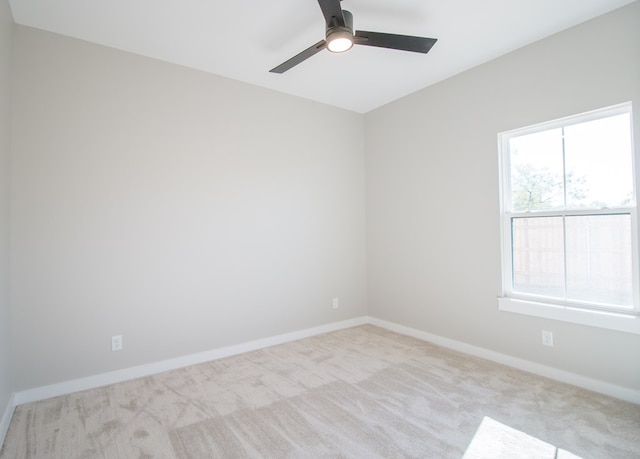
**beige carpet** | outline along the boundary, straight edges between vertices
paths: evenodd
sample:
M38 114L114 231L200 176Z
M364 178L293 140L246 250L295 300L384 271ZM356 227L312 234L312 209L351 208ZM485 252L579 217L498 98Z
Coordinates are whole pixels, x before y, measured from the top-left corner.
M96 458L393 457L461 458L482 430L485 417L550 445L584 458L640 458L640 407L434 346L418 340L366 325L115 385L17 407L0 458Z

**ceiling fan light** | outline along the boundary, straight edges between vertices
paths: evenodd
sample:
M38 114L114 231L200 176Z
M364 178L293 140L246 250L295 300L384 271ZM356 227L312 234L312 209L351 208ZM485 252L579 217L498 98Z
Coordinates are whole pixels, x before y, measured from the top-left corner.
M346 51L350 49L353 45L353 37L351 33L345 30L338 30L333 32L327 36L327 47L330 52L337 53L341 53Z

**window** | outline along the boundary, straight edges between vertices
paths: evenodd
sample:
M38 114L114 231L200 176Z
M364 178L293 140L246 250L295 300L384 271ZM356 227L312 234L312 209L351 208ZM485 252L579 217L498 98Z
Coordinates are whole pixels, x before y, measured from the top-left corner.
M501 169L501 194L503 290L499 303L499 309L632 332L640 333L638 290L638 242L631 103L627 103L538 125L499 134Z

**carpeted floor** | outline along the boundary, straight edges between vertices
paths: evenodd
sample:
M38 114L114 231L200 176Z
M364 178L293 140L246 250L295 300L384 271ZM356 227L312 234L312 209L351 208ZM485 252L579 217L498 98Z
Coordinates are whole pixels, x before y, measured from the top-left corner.
M462 458L485 417L583 458L640 458L640 406L635 405L458 353L369 325L365 325L140 379L16 407L0 458L111 458L380 457Z

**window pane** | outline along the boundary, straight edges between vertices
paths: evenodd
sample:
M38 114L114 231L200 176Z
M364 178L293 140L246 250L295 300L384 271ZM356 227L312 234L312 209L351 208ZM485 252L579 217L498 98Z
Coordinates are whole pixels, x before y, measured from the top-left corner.
M599 215L595 216L566 217L567 251L567 299L587 301L619 306L632 306L631 215Z
M503 233L503 250L511 259L503 267L503 278L509 282L503 286L505 295L530 301L533 309L537 303L570 306L564 310L569 313L582 304L586 308L615 309L622 312L633 310L640 313L638 293L638 247L634 235L639 234L635 215L638 196L635 182L631 103L625 103L500 134L501 160L502 219L511 231Z
M534 217L530 218L512 218L513 264L513 288L514 292L542 295L560 298L564 298L564 256L563 217Z
M586 207L610 207L632 204L633 185L630 122L629 113L568 126L564 128L567 199L567 206L575 208Z
M563 160L562 129L559 128L512 138L509 140L512 211L541 210L562 207L564 206L564 192L563 179L564 171Z

